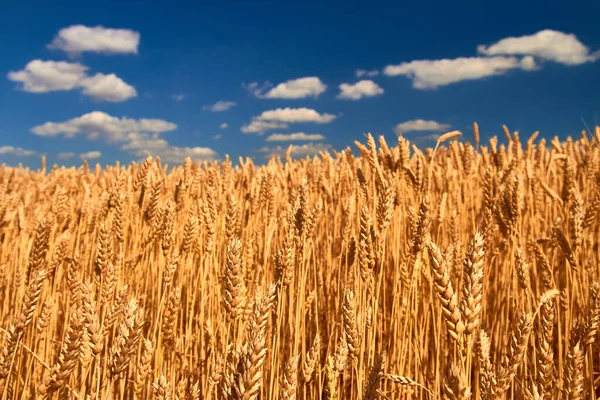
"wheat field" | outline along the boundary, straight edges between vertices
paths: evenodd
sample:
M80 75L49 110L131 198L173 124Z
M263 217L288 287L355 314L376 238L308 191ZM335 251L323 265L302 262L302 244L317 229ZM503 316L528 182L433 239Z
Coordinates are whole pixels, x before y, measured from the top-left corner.
M352 148L299 160L273 158L262 167L249 160L193 163L188 157L182 166L164 166L157 157L129 165L45 169L0 167L0 307L2 318L0 341L0 399L283 399L594 399L599 397L598 325L600 318L599 251L600 221L600 127L565 141L538 139L535 133L525 143L503 126L505 134L480 144L478 125L474 123L472 143L457 130L441 136L435 148L419 149L402 136L392 145L369 134Z

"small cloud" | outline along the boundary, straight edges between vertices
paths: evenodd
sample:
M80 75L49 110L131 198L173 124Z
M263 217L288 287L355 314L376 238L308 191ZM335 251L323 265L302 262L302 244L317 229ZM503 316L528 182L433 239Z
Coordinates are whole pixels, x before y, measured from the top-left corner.
M295 133L285 134L278 133L269 135L266 140L268 142L278 142L299 141L313 141L324 140L325 136L318 134L307 134L303 132L299 132Z
M337 98L342 99L354 100L358 100L364 97L372 97L383 94L385 92L381 87L371 80L362 80L352 85L346 83L342 83L339 87L341 91Z
M187 97L185 94L179 93L181 94L174 94L172 97L175 101L179 102L183 100Z
M58 160L59 159L64 160L69 159L75 157L75 153L71 152L62 152L57 155Z
M90 159L97 159L101 157L101 152L99 151L88 151L90 152L83 153L78 156L83 160Z
M285 129L292 123L316 123L320 124L329 123L337 118L335 115L326 113L322 114L313 109L303 108L291 108L290 107L264 111L261 115L253 117L250 124L242 126L241 131L244 133L254 133L263 134L266 130Z
M468 80L476 80L497 75L501 75L510 70L522 68L519 58L513 57L465 57L453 59L429 60L422 60L407 62L397 65L389 65L385 67L384 74L388 76L395 76L402 75L406 76L412 80L414 89L432 89L458 82Z
M37 155L37 152L29 150L24 149L20 147L6 146L0 146L0 155L12 155L20 157L23 157Z
M279 129L285 129L289 127L289 125L284 123L273 121L265 121L258 119L254 117L250 124L244 125L242 126L241 131L244 133L254 133L263 134L265 131Z
M395 132L399 135L403 134L407 132L422 131L445 131L450 129L452 127L448 124L442 124L431 120L415 119L398 124L395 128Z
M212 136L213 140L220 140L223 136L222 134L218 133Z
M238 103L231 101L219 101L212 105L203 106L203 110L207 110L213 112L220 112L225 111L235 106Z
M138 120L125 117L121 118L115 117L100 111L94 111L64 122L47 122L32 128L31 132L39 136L54 137L59 135L63 135L67 138L71 138L79 134L83 134L90 139L96 139L101 138L107 143L127 141L132 135L140 133L149 133L156 134L171 131L177 128L176 124L160 119L140 119Z
M374 77L379 75L380 74L379 70L375 69L376 70L371 70L357 69L355 73L358 78L365 76L370 77Z
M226 129L228 127L228 123L225 122L220 125L220 129Z
M529 71L538 70L539 68L533 56L526 56L521 59L521 68L524 70Z
M551 61L570 66L596 61L600 55L598 52L592 54L589 48L579 41L575 35L553 30L546 29L531 35L505 38L489 46L483 45L479 45L477 49L479 53L487 56L508 55L514 55L533 56L545 60Z
M140 38L140 34L135 31L127 29L120 29L106 28L102 26L89 27L82 25L74 25L61 29L47 47L51 49L61 50L72 55L76 55L85 52L94 52L108 54L137 54Z
M77 89L82 89L82 93L98 101L121 102L137 96L136 89L115 75L98 73L93 76L87 76L88 67L79 63L72 63L61 61L53 61L33 60L28 63L23 70L9 72L7 76L10 81L20 82L22 91L34 93L43 93L55 91L67 91Z
M302 145L291 145L290 155L300 157L312 156L316 155L322 152L326 152L331 149L331 145L318 143L309 143ZM270 147L266 146L259 149L258 148L258 152L264 154L267 159L274 155L280 157L285 157L288 147L278 146Z
M248 89L253 93L255 97L269 99L297 99L311 97L317 98L319 95L326 91L327 86L317 77L304 77L284 82L277 85L265 93L263 92L273 85L267 83L263 88L259 88L258 83L255 82L247 85Z

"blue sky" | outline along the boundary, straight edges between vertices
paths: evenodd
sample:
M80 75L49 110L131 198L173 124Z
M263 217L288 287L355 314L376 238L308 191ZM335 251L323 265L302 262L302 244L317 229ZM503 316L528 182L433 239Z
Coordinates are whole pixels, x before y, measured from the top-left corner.
M321 150L343 149L370 132L395 143L398 131L417 145L428 145L447 130L461 129L470 139L472 122L479 122L483 140L501 133L503 123L525 138L538 129L542 137L578 136L585 124L593 126L600 111L600 31L597 27L600 2L489 2L475 1L449 2L277 2L273 1L135 2L21 2L3 3L0 24L0 163L38 167L43 153L50 164L79 165L84 157L101 164L126 163L156 154L171 165L189 155L196 160L250 157L260 164L272 154L282 154L291 143L295 158L316 154Z

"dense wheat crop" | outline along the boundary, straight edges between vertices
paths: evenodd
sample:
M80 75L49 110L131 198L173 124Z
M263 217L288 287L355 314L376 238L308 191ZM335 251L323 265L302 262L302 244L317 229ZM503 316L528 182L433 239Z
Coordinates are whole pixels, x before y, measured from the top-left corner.
M402 137L392 146L370 135L352 149L302 160L272 158L266 166L256 167L250 159L209 163L191 162L170 169L154 158L126 166L39 169L0 167L0 307L2 318L0 341L0 398L156 399L506 399L594 399L599 385L598 328L600 317L599 255L600 216L600 127L576 140L537 140L535 134L524 144L505 128L504 137L481 144L476 124L473 145L456 132L441 136L435 149L420 150Z

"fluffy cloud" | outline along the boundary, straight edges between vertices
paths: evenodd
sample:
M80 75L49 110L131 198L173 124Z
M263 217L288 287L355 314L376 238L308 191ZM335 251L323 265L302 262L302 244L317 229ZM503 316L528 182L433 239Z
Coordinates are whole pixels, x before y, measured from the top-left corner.
M220 140L223 136L222 134L218 133L212 136L213 140Z
M94 111L61 123L49 122L33 127L30 131L39 136L54 136L63 135L68 138L71 138L78 134L86 135L90 139L95 139L100 138L109 143L127 141L130 135L140 132L155 133L157 134L174 130L178 127L176 124L160 119L140 119L138 120L125 117L121 118L115 117L100 111Z
M43 93L51 91L67 90L71 90L78 87L79 82L87 76L88 67L78 63L72 63L61 61L51 61L33 60L28 63L23 70L17 71L12 71L8 73L8 79L15 82L21 82L23 91L35 93Z
M85 52L95 52L109 54L126 54L128 53L137 54L140 38L140 34L135 31L127 29L120 29L106 28L102 26L89 27L82 25L73 25L60 30L48 46L49 49L55 49L62 50L73 55Z
M316 98L321 94L326 91L327 86L317 77L305 77L284 82L277 85L269 90L265 93L263 93L266 88L260 89L257 83L253 83L248 86L253 94L258 98L277 99L297 99L311 97L311 96ZM268 83L266 87L270 86Z
M0 146L0 155L12 155L21 157L28 156L32 156L37 154L36 152L29 150L24 149L20 147L6 146Z
M88 151L90 152L83 153L78 156L83 160L89 159L89 160L101 158L101 152L99 151Z
M384 90L376 83L371 80L362 80L352 85L345 83L338 85L341 91L337 98L342 99L356 100L360 99L364 97L371 97L383 94Z
M146 158L147 156L160 157L161 161L176 164L182 164L187 156L196 161L212 160L216 158L217 153L212 149L204 147L179 147L170 145L167 141L154 135L142 134L130 139L131 140L121 148L130 152L136 156L142 159Z
M299 141L313 141L324 140L325 136L318 134L307 134L303 132L296 132L298 133L282 134L278 133L269 135L266 140L268 142L278 142Z
M242 126L241 131L244 133L257 133L261 134L268 130L285 129L292 123L317 123L322 124L331 122L337 118L334 114L321 114L313 109L303 108L291 108L290 107L264 111L261 115L253 117L250 124Z
M244 133L254 133L263 134L265 131L279 129L285 129L289 127L289 125L284 123L273 121L265 121L258 119L254 117L250 124L242 126L241 131Z
M172 96L173 100L178 101L178 102L184 100L187 96L185 94L179 93L181 94L176 94Z
M279 109L264 111L257 119L265 121L276 121L286 123L304 123L308 122L319 123L329 123L336 119L335 115L326 113L320 114L313 109L303 108L288 108L277 108Z
M231 108L237 104L236 102L230 101L219 101L212 105L203 106L203 110L207 110L213 112L220 112L225 111Z
M290 154L293 156L300 157L313 156L318 154L321 152L326 152L331 149L331 145L323 144L308 143L303 145L291 145L291 149ZM273 155L281 157L284 157L287 151L288 147L278 146L270 147L266 146L259 149L258 152L264 154L266 158L270 158Z
M403 75L412 79L414 88L421 89L432 89L461 81L481 79L486 77L503 74L510 70L515 69L523 68L523 66L518 58L498 56L499 57L465 57L453 59L429 60L420 60L408 62L397 65L389 65L385 67L384 74L388 76L394 76Z
M600 56L599 52L591 54L589 48L579 41L575 35L547 29L543 30L531 35L505 38L489 46L483 45L479 45L477 49L479 53L487 56L508 55L527 55L537 57L543 60L547 60L552 61L566 65L576 65L596 61Z
M228 126L229 125L225 122L220 125L220 129L226 129Z
M33 60L27 64L23 70L8 72L8 80L21 83L22 90L34 93L44 93L54 91L65 91L77 89L81 89L82 93L98 101L121 102L137 96L135 88L126 83L114 74L107 75L99 73L93 76L87 76L88 67L79 63L72 63L61 61L51 61Z
M62 152L57 155L58 160L59 159L64 160L72 158L75 156L75 153L71 152Z
M121 148L142 159L148 156L160 156L165 162L174 163L181 163L188 156L195 160L210 160L216 158L216 152L210 148L198 147L179 147L170 145L166 140L159 136L164 133L175 130L178 125L161 119L133 119L125 117L118 118L99 111L95 111L61 123L48 122L30 129L33 133L40 136L53 137L60 135L69 138L79 135L84 135L89 139L100 139L108 143L121 143Z
M431 120L415 119L398 124L395 128L395 132L400 135L407 132L420 131L443 131L448 130L452 127L447 124L442 124Z
M114 74L105 75L100 72L92 77L82 79L79 85L83 88L82 93L91 97L96 100L114 102L121 102L137 96L135 88L129 85L119 78Z
M381 73L377 70L371 70L357 69L355 73L358 78L365 76L370 77L374 77L379 75Z

